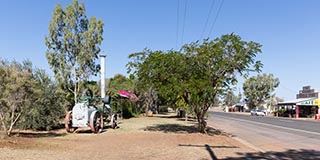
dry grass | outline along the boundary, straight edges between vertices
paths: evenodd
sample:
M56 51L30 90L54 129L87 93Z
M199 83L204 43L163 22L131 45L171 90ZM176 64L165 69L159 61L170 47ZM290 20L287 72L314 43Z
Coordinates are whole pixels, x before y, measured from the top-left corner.
M207 131L211 135L206 135L198 133L194 122L176 118L173 114L166 114L145 118L147 117L133 118L120 121L120 128L114 130L109 128L104 132L100 134L93 134L89 132L89 128L84 128L73 134L67 134L62 130L58 130L54 132L21 132L18 136L0 140L0 159L46 159L50 160L57 159L136 159L163 159L167 160L176 159L219 159L227 157L237 157L242 154L254 152L252 150L229 137L219 131L212 128Z

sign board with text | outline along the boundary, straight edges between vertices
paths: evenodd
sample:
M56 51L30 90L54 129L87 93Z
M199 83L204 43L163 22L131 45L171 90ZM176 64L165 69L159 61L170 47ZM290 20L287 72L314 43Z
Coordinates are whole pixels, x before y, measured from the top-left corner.
M295 105L311 105L314 106L312 105L318 106L319 104L319 99L312 99L310 100L299 102Z

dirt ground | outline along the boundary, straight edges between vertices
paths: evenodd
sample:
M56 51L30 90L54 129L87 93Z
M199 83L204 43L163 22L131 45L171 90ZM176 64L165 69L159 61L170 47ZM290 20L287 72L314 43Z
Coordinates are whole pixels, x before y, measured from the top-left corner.
M120 128L114 130L109 128L102 133L98 134L92 134L88 128L83 128L76 133L70 134L66 134L64 130L59 130L52 132L21 132L10 138L0 139L0 160L32 160L45 159L49 160L70 159L124 159L137 160L144 159L148 160L157 159L171 160L182 159L199 160L222 159L237 158L249 153L253 153L253 150L230 137L220 133L219 131L212 128L208 131L209 135L201 134L196 132L195 122L189 121L187 122L181 119L175 118L172 113L165 115L157 115L153 117L147 117L133 118L125 120L120 120Z

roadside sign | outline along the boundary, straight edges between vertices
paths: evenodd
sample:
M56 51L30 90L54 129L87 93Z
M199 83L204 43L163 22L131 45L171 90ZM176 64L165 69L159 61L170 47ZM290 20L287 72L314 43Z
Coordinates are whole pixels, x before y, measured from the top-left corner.
M319 103L319 99L312 99L314 100L304 101L296 104L299 105L317 105L318 107Z

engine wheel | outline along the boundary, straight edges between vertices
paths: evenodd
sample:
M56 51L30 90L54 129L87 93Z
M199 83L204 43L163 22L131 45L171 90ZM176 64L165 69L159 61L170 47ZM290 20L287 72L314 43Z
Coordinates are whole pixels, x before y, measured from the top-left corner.
M117 115L115 114L113 114L111 118L111 128L114 129L117 127L118 127L117 119Z
M72 111L71 111L67 112L67 113L64 120L65 128L68 133L73 133L77 128L76 127L72 127Z
M100 112L96 111L93 111L90 116L90 122L89 120L90 125L89 123L92 132L94 133L98 133L101 128L101 124L99 123L101 123L101 119Z

